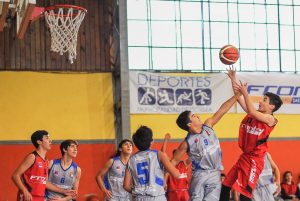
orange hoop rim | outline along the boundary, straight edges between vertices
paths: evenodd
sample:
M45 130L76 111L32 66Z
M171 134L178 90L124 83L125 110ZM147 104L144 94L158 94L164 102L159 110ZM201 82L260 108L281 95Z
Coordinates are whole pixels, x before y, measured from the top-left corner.
M83 12L87 13L87 9L84 9L86 8L79 6L73 5L57 4L59 5L55 5L46 7L45 8L44 12L57 9L62 8L72 8L76 10L79 10ZM55 13L52 15L57 16L59 15ZM74 16L78 15L76 14L78 13L74 14L72 15ZM68 15L63 15L63 17L65 17Z

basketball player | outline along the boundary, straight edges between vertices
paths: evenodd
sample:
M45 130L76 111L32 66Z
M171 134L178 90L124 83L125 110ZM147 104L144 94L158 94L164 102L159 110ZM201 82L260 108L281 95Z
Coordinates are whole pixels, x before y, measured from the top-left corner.
M133 136L133 142L140 152L138 152L130 157L125 173L124 183L123 186L125 190L131 193L134 201L166 201L165 193L164 188L164 173L163 166L174 178L179 178L180 174L178 170L172 165L165 153L155 150L150 149L153 142L153 137L152 130L145 126L141 126L135 133Z
M189 200L188 187L189 183L188 179L187 174L188 167L191 163L190 160L186 159L185 161L181 161L175 166L179 171L181 175L187 175L182 177L177 179L170 176L168 172L165 172L164 179L165 185L164 183L164 188L167 192L167 200L170 201L187 201ZM166 133L164 139L161 149L162 152L166 153L167 144L171 137L170 133ZM176 150L177 149L173 150L173 156Z
M236 94L226 101L222 105L215 114L211 117L202 122L197 114L194 114L190 111L183 111L178 117L176 123L182 129L188 132L188 133L185 139L179 146L173 157L172 161L175 165L179 163L183 155L187 152L190 160L192 161L192 176L189 190L190 200L196 200L215 201L219 200L221 186L220 171L224 169L221 163L222 155L219 141L212 127L224 116L237 100L240 94Z
M268 92L264 95L263 100L259 102L259 108L256 110L249 96L247 89L247 84L237 84L235 75L237 74L231 67L228 71L228 75L232 82L234 93L242 93L243 97L240 97L238 101L241 106L247 114L241 123L239 133L239 146L243 152L235 165L232 167L223 183L220 198L221 201L228 201L231 187L240 193L240 201L251 201L253 190L255 189L259 176L264 167L264 158L267 148L267 140L271 132L277 123L277 119L273 116L273 112L277 111L282 106L282 101L278 95Z
M67 196L61 193L48 189L49 182L50 183L62 189L67 190L74 190L77 195L81 173L81 168L73 161L76 157L78 152L78 143L71 139L63 141L60 145L60 149L62 157L61 158L49 161L49 175L47 184L47 188L45 196L45 200L51 200L55 198L62 198L66 201L71 201L72 199L76 199L76 195L67 195Z
M127 139L124 139L119 143L117 152L114 158L109 159L102 170L100 170L96 177L97 184L104 194L105 198L105 200L110 201L128 201L130 200L130 196L128 192L126 192L123 188L123 183L125 172L126 166L128 162L130 156L132 152L133 142ZM104 177L104 182L103 180Z
M188 201L189 199L189 195L188 190L189 186L189 182L187 174L188 168L191 162L189 159L185 159L187 160L181 161L175 166L179 171L182 176L181 178L174 178L167 173L165 175L165 180L167 184L167 200L170 201ZM173 156L176 151L175 150L177 149L173 150Z
M51 140L49 135L47 131L43 130L39 130L34 132L31 136L31 140L33 145L34 145L35 149L32 153L28 154L14 172L12 176L12 180L19 189L18 194L17 201L44 201L44 197L48 175L48 161L46 158L46 154L51 148ZM69 193L50 184L48 187L59 192L64 193Z
M278 167L272 159L270 154L268 152L265 154L264 161L264 168L262 172L259 176L259 177L256 188L253 193L253 196L252 201L274 201L274 194L280 192L280 172ZM273 182L273 171L275 176L275 180Z

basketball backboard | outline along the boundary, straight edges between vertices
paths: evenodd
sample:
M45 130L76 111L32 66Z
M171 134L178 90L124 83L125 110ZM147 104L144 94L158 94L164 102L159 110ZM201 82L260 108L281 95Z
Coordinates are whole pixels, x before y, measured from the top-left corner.
M7 14L10 1L11 0L0 0L0 31L3 31L4 25L5 25L6 17Z
M16 18L17 32L17 36L19 39L23 39L25 33L30 22L36 4L36 0L15 0L16 6Z

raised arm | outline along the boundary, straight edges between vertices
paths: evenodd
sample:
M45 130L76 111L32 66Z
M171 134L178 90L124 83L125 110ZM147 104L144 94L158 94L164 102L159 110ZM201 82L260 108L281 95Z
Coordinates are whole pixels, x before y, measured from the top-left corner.
M213 127L229 110L234 104L236 102L240 95L241 94L237 93L221 105L221 106L215 114L211 117L207 119L204 123L206 125L210 127Z
M227 69L227 73L226 73L230 79L231 81L232 87L234 94L240 93L239 92L238 85L236 77L236 71L233 67L229 67L231 68ZM237 100L239 104L246 113L248 113L245 101L243 97L241 95Z
M166 133L164 139L163 144L161 148L161 151L165 153L166 152L167 144L169 140L171 137L172 136L168 133Z
M160 151L158 152L158 156L161 162L167 171L169 172L171 176L175 178L179 178L180 177L180 173L178 169L176 169L174 165L170 162L166 154Z
M112 196L112 192L107 189L106 188L103 181L104 176L106 175L113 163L113 159L109 159L107 163L104 165L103 169L102 169L97 173L96 177L96 181L98 185L98 186L102 191L106 197L110 199Z
M184 141L179 145L178 150L177 148L174 154L173 155L173 159L172 157L171 161L174 166L178 164L181 160L182 156L186 153L188 149L188 145L186 141Z
M248 87L247 83L243 83L240 81L239 89L243 96L245 100L246 105L248 113L249 114L254 118L269 125L270 126L274 126L277 122L273 115L269 114L265 114L256 110L252 102L248 93L247 88Z

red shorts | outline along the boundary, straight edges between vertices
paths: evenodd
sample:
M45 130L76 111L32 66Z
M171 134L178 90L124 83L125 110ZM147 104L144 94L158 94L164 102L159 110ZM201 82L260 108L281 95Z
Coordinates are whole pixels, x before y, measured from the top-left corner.
M167 198L168 201L188 201L189 199L189 195L187 190L183 190L179 191L168 191Z
M256 187L257 182L260 174L262 171L264 167L264 157L254 157L248 154L242 154L235 165L233 166L227 175L223 183L223 185L230 187L231 187L245 196L252 198L252 192Z

